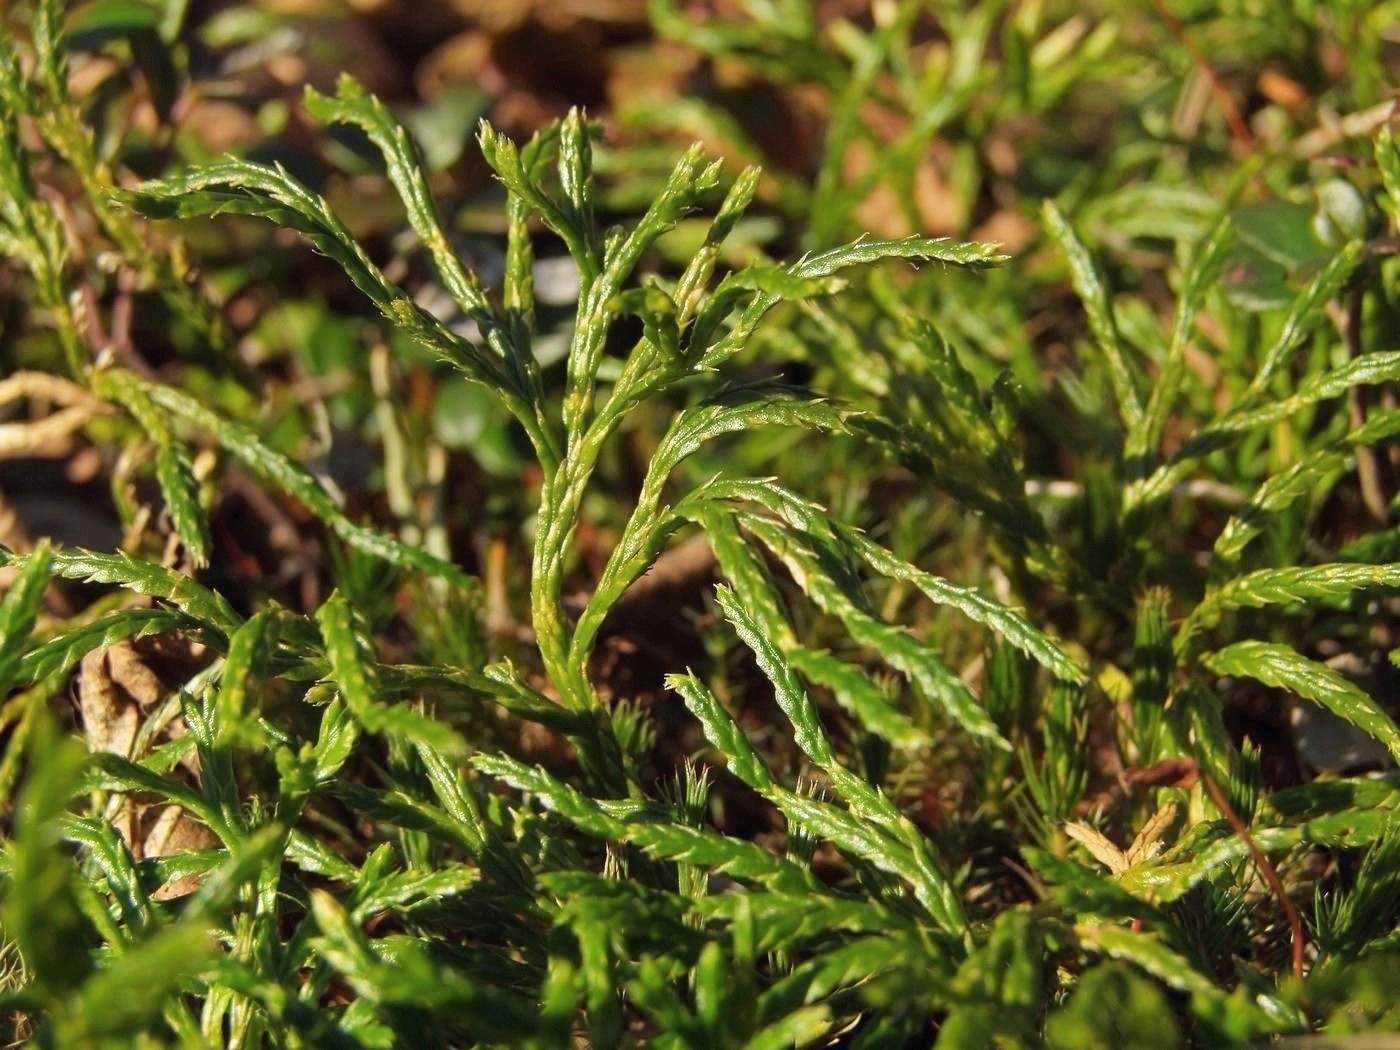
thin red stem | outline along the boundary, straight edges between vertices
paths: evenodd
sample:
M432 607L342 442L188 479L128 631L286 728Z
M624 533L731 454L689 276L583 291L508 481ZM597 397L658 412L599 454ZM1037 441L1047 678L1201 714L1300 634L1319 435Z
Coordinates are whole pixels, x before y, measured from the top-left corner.
M1301 919L1277 872L1257 845L1243 822L1237 814L1213 778L1201 769L1202 779L1216 805L1234 830L1245 843L1253 859L1282 905L1292 933L1292 966L1295 977L1302 981L1304 974L1305 952L1305 937Z
M1185 26L1166 6L1166 0L1151 0L1153 6L1168 29L1187 50L1200 71L1206 76L1213 95L1224 114L1233 136L1246 155L1254 153L1255 145L1251 132L1227 90L1204 53L1196 44Z

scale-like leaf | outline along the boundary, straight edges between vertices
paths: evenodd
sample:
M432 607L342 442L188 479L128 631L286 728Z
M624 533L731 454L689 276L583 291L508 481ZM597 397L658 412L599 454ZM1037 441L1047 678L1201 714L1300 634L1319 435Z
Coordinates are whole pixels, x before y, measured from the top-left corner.
M327 784L325 790L354 811L367 819L406 831L421 832L436 840L464 851L474 858L480 853L481 842L473 831L448 815L440 807L419 801L399 791L385 791L368 788L346 778L338 778Z
M687 266L676 286L674 298L678 308L678 322L683 325L695 316L702 302L707 302L714 296L703 293L714 273L723 242L733 231L758 192L761 172L755 166L743 170L733 183L708 230L703 245Z
M362 129L385 158L388 174L405 205L410 223L428 248L446 286L464 313L478 325L495 359L482 354L399 297L389 311L391 318L402 322L430 348L463 366L469 375L496 390L525 425L541 456L551 455L553 436L543 419L538 370L528 342L528 334L499 313L490 302L476 274L466 268L449 243L423 169L421 158L405 128L393 116L388 109L349 74L343 74L337 82L337 94L332 99L308 87L304 101L309 112L323 121L350 123ZM494 359L506 361L510 384L501 383ZM589 223L581 223L578 228L588 230Z

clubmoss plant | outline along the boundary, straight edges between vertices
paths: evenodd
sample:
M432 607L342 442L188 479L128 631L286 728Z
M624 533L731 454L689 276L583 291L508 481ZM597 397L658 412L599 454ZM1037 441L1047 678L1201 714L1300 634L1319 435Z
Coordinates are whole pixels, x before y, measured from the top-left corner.
M505 195L503 274L492 288L460 256L412 140L387 107L347 75L332 96L308 90L305 111L368 138L462 323L448 323L389 275L326 200L284 168L234 159L135 185L115 177L68 95L62 8L43 2L23 61L13 39L0 48L0 246L26 276L63 373L13 387L64 391L63 432L114 447L164 506L170 543L107 552L47 543L0 555L12 579L0 604L0 797L11 814L0 859L1 1013L17 1035L51 1046L937 1046L1240 1045L1276 1037L1400 1027L1386 981L1396 962L1400 791L1392 774L1338 774L1268 791L1258 749L1228 732L1226 699L1243 689L1320 708L1400 761L1400 735L1383 695L1315 642L1360 658L1399 581L1394 530L1384 521L1262 549L1307 500L1350 485L1400 435L1400 413L1374 391L1400 378L1400 352L1366 349L1355 325L1379 315L1395 263L1367 229L1342 239L1281 309L1240 317L1218 299L1237 246L1230 202L1175 275L1176 307L1165 337L1135 320L1064 210L1048 203L1042 223L1086 317L1081 360L1052 407L920 307L937 281L1007 263L995 246L933 238L861 239L798 258L726 268L723 248L757 198L759 175L686 151L640 218L602 229L590 121L575 109L521 146L482 123L479 148ZM91 257L77 257L46 179L54 162L70 167L120 278L140 282L226 354L220 315L171 244L186 220L248 216L297 233L367 299L397 351L409 341L486 392L511 418L534 460L526 587L504 598L439 545L377 526L259 428L108 336ZM759 471L694 469L708 448L785 427L855 471L895 466L924 509L954 506L980 546L985 588L927 570L923 559ZM738 662L671 669L681 727L603 688L595 658L611 616L670 548L699 534L718 576L707 640ZM221 483L246 475L320 524L336 587L299 610L211 586L222 552L211 512ZM579 281L562 367L542 365L533 274L542 229L562 243ZM113 730L84 705L120 686L112 658L156 639L182 670ZM839 161L870 80L822 67L845 96L813 200L825 202L811 238L834 241L859 200L839 185ZM609 453L625 440L644 449L617 531L595 562L583 555ZM738 366L771 346L779 327L848 400L754 378ZM1203 390L1189 359L1207 312L1227 334L1225 394ZM1048 477L1025 434L1049 417L1103 440L1056 448L1070 478ZM424 621L389 600L402 589L446 620L462 614L470 645L403 637ZM904 61L917 5L886 5L875 58ZM650 268L662 237L704 216L699 248L675 273ZM98 584L108 596L78 614L43 609L52 581ZM528 626L505 641L475 630L491 600L528 609ZM1387 132L1374 153L1388 216L1400 210L1400 155ZM1232 494L1211 531L1190 486L1209 470ZM63 725L58 701L77 672L86 748ZM767 53L728 24L698 46ZM185 830L182 846L157 844L145 818ZM657 776L660 736L686 753ZM913 152L939 124L911 128Z

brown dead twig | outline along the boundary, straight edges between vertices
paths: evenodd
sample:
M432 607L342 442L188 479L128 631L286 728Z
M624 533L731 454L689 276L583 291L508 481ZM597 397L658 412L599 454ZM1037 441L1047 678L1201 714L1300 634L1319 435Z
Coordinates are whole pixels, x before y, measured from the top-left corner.
M19 371L0 381L0 408L21 399L60 406L57 411L37 419L0 423L0 458L18 455L32 455L53 444L69 438L94 417L111 411L109 407L89 395L87 391L76 384L47 373Z

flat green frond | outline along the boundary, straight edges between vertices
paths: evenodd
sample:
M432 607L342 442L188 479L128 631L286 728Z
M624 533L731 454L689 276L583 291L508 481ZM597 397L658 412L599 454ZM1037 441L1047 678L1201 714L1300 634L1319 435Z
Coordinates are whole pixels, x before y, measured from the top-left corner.
M169 777L155 772L143 765L113 753L99 752L90 756L88 780L91 788L120 792L142 792L152 794L189 812L215 832L227 846L240 838L236 831L228 826L218 809L207 800L203 794Z
M1246 405L1258 400L1268 389L1273 379L1290 361L1294 354L1326 317L1326 307L1336 297L1361 261L1365 247L1359 242L1350 242L1318 273L1294 302L1277 339L1265 352L1254 378L1241 400Z
M365 922L382 913L394 909L407 913L416 905L444 901L460 895L479 882L481 873L476 869L461 864L430 871L410 870L398 872L358 886L354 895L351 915L356 921Z
M403 705L387 704L381 698L371 655L365 652L367 643L362 633L356 629L353 615L347 602L339 593L333 593L317 612L317 621L324 635L331 672L331 679L347 708L367 730L401 738L459 755L466 754L467 746L457 733L441 722L427 717Z
M601 263L596 249L592 244L592 231L581 228L573 216L540 185L532 173L528 172L514 143L483 121L478 136L483 156L505 188L534 212L565 242L586 283L597 274Z
M601 802L590 798L540 769L500 755L476 755L471 761L475 768L529 794L546 808L561 815L586 834L602 839L634 844L652 856L712 869L735 878L770 886L776 890L801 894L815 892L818 884L811 874L794 863L747 842L720 835L711 829L666 821L664 812L655 806L628 802Z
M694 317L701 303L713 298L713 293L706 295L705 290L713 275L723 243L739 222L757 194L761 172L757 167L749 167L743 171L731 186L706 233L704 244L688 265L677 283L674 298L678 306L678 322L684 324Z
M849 267L870 265L888 259L903 259L918 262L935 262L962 268L980 269L996 267L1010 258L1000 253L998 245L970 242L956 242L949 239L912 236L898 239L863 239L804 258L789 268L792 277L809 279L827 277Z
M679 693L692 713L699 719L709 740L728 760L729 770L775 804L790 822L811 834L829 840L843 850L909 882L920 901L946 930L960 933L967 924L958 898L928 852L927 845L886 802L880 802L878 792L868 786L858 791L866 815L883 810L888 826L864 821L851 812L779 785L750 745L738 723L693 675L670 675L666 686ZM852 789L854 778L847 773L842 781Z
M250 428L221 417L188 395L166 386L140 381L150 400L173 415L205 432L258 476L294 497L348 545L397 566L412 568L465 590L472 590L477 584L459 568L418 547L411 546L385 534L350 521L332 497L308 470L266 446Z
M1210 626L1231 610L1244 607L1260 608L1267 606L1343 600L1362 590L1400 587L1400 564L1375 565L1352 563L1337 563L1302 568L1264 569L1241 576L1210 590L1189 617L1183 631Z
M21 558L18 578L8 587L0 604L0 695L7 694L11 686L23 672L22 658L35 626L44 593L50 581L53 553L47 543L41 541L31 553ZM9 557L11 553L0 547L0 560Z
M571 109L560 124L558 154L558 171L561 190L572 222L590 242L590 248L596 252L591 242L595 239L593 165L591 130L584 112L576 107Z
M878 572L887 577L912 583L936 604L956 608L973 620L991 628L1001 637L1040 663L1062 680L1078 684L1087 681L1087 672L1049 637L1016 611L971 589L922 571L906 563L856 529L838 525L837 532L853 551Z
M122 552L108 554L74 548L50 552L50 570L53 575L68 579L115 585L171 604L188 616L224 633L229 633L244 622L224 598L181 573L133 557ZM0 548L0 564L25 568L36 558L35 554L18 554Z
M757 948L761 951L787 950L808 942L818 942L836 931L863 934L898 931L907 927L907 919L875 901L841 898L822 893L792 893L775 890L762 893L712 895L696 901L697 912L710 919L734 920L742 908L749 910L758 937Z
M340 903L323 890L314 890L311 899L312 913L321 935L316 940L321 954L335 973L377 1010L388 1011L410 1007L431 1009L435 1016L468 1025L471 1030L492 1041L527 1036L536 1024L529 1002L476 980L459 969L442 966L413 938L390 938L373 941L358 928Z
M1161 938L1151 932L1132 930L1119 926L1091 924L1081 924L1076 931L1084 946L1112 958L1129 962L1180 991L1202 999L1216 1011L1223 1012L1237 1007L1211 979L1192 966L1188 960L1164 944Z
M277 617L271 612L265 610L254 615L231 635L212 718L216 739L220 744L238 742L262 742L262 735L253 720L257 712L256 680L266 673L268 663L277 643Z
M1303 383L1294 394L1274 402L1264 408L1233 411L1183 448L1183 455L1200 455L1202 447L1211 448L1214 436L1239 433L1287 418L1310 405L1341 396L1353 387L1375 385L1400 379L1400 350L1363 355Z
M741 599L744 608L771 643L779 646L786 662L811 682L831 690L837 701L872 732L879 734L896 747L913 749L928 744L928 735L893 704L884 691L858 667L828 653L802 649L757 550L745 540L731 512L700 502L697 512L707 541L720 566L723 575ZM708 487L709 496L753 493L769 499L768 487L739 486L735 488L722 485Z
M380 664L376 671L381 688L387 691L438 690L470 694L487 699L517 716L569 735L585 732L588 726L586 719L544 696L521 679L520 675L507 665L491 665L480 671L467 671L434 666L395 664Z
M753 265L726 275L703 301L687 334L687 354L710 367L718 363L717 347L727 343L737 349L740 340L753 331L762 315L782 301L798 302L839 293L847 285L843 279L828 275L812 277L795 275L793 266ZM735 329L719 344L715 338L724 323L741 305L743 310Z
M188 455L178 444L168 443L157 449L156 476L169 510L176 534L181 538L192 565L197 569L208 565L212 542L206 517L199 500L198 487Z
M1103 279L1089 252L1067 219L1053 201L1047 200L1044 205L1042 215L1047 230L1066 256L1075 290L1084 306L1092 333L1104 357L1123 421L1130 431L1142 426L1143 412L1137 389L1115 321L1110 296Z
M491 356L459 337L410 300L402 290L389 281L323 199L310 191L281 167L269 167L242 161L228 161L202 168L181 177L144 183L131 191L110 191L112 199L150 218L167 219L217 215L227 213L259 217L300 233L317 251L335 261L387 319L483 385L502 394L515 393Z
M839 570L845 554L826 545L815 535L784 528L765 516L741 513L739 522L781 560L802 588L823 611L839 618L855 641L876 648L884 660L910 678L927 698L941 705L953 720L978 740L1005 749L1010 748L979 702L960 678L934 653L903 628L886 622L866 609L866 599Z
M104 369L96 374L94 384L97 391L118 401L136 420L157 448L155 473L177 534L181 537L193 565L197 568L206 567L212 541L204 512L200 505L198 487L186 450L173 438L166 417L150 401L145 391L131 373L118 369Z
M1400 378L1400 350L1367 354L1306 381L1291 395L1258 408L1244 407L1228 413L1203 429L1148 478L1133 484L1126 491L1125 499L1128 508L1145 509L1162 499L1194 469L1202 458L1231 445L1247 432L1288 418L1311 405L1341 396L1353 387L1384 384Z
M1304 657L1288 646L1257 641L1245 641L1236 643L1204 657L1204 664L1217 674L1251 678L1313 702L1361 729L1385 746L1400 761L1400 729L1380 704L1335 670Z
M803 1003L826 999L841 989L859 985L892 968L895 960L904 960L917 966L923 975L921 991L945 987L952 974L954 962L947 952L934 948L916 931L878 934L857 938L806 961L763 993L758 1004L760 1021L771 1021L788 1014Z
M99 819L69 816L62 822L63 834L67 841L85 848L114 892L118 906L133 933L139 934L147 931L155 920L150 899L143 888L130 850L112 825Z
M366 787L344 778L337 778L326 785L324 790L362 818L396 829L421 833L442 844L458 849L475 858L481 858L483 842L472 827L454 819L439 806L417 800L401 791L379 790Z
M739 636L754 654L760 668L774 686L776 700L793 726L794 740L811 761L833 777L833 781L853 788L856 796L848 800L855 804L868 804L869 815L888 815L892 812L887 802L868 785L853 778L847 783L833 750L831 741L815 706L773 642L739 604L730 590L721 586L717 591L717 600L726 617Z
M768 312L790 293L801 300L817 294L828 294L839 287L829 280L843 269L874 264L890 258L938 262L952 266L979 269L997 266L1006 259L991 245L955 242L942 238L910 237L891 240L866 239L813 255L782 268L757 268L749 278L740 272L731 283L722 282L711 303L701 309L689 338L700 368L716 368L740 350ZM720 324L727 318L750 282L755 286L754 294L732 327L722 338L713 338Z
M928 745L930 737L893 704L883 688L860 668L829 653L795 647L784 651L785 661L811 682L829 689L839 704L871 731L881 736L898 748L917 749Z
M1381 174L1383 185L1389 198L1389 211L1394 216L1400 216L1400 145L1397 144L1391 123L1387 121L1382 124L1375 140L1375 155L1377 167Z
M797 392L770 388L740 388L686 410L677 417L653 456L644 487L647 491L661 483L677 465L707 442L721 435L766 426L787 426L839 434L848 432L848 421L855 413L850 409L826 400L805 397Z
M110 193L115 201L153 220L236 214L260 217L304 235L317 251L338 263L359 289L382 309L402 295L374 264L322 198L313 193L282 168L229 159L170 179L145 182L131 191L115 190Z
M681 336L678 320L679 311L675 300L657 285L649 283L639 288L630 290L615 298L608 311L616 315L632 315L642 322L644 337L665 361L678 362L681 356L680 340Z
M1227 217L1219 222L1197 254L1179 294L1167 355L1154 385L1140 425L1129 433L1126 452L1129 458L1146 456L1158 446L1179 391L1185 371L1186 355L1196 317L1204 304L1206 295L1216 286L1236 241L1236 229Z
M733 593L722 587L717 591L720 607L745 644L752 650L760 669L773 684L776 701L793 726L795 741L811 761L825 772L836 792L847 801L854 815L877 822L908 849L910 859L919 872L916 882L922 900L936 902L935 913L952 926L960 922L961 906L948 879L931 854L928 841L878 787L853 774L839 762L815 706L775 643L735 600Z
M448 242L439 213L426 179L421 158L409 134L380 100L370 93L351 75L344 74L338 79L334 98L307 87L304 100L307 111L322 122L351 124L360 128L384 157L389 177L404 203L410 223L431 253L447 288L463 311L489 332L504 327L490 305L477 277L466 269Z
M18 682L35 682L52 676L65 678L89 652L104 649L119 641L136 639L159 634L176 633L210 642L222 642L214 632L206 630L199 621L181 613L165 609L131 609L120 611L79 626L67 628L61 633L24 653L13 679Z
M1297 501L1309 497L1318 498L1324 493L1326 480L1341 473L1357 449L1383 445L1400 436L1400 412L1384 412L1375 416L1340 439L1312 451L1286 470L1271 476L1263 482L1242 508L1233 514L1217 538L1213 553L1218 562L1229 563L1237 560L1247 545L1262 532L1270 518L1280 513Z
M667 675L666 687L682 696L687 706L700 721L710 742L724 757L731 772L751 786L763 792L774 786L773 777L750 743L742 728L693 674L677 675Z
M1215 873L1251 857L1250 847L1225 820L1200 823L1191 834L1158 858L1131 867L1118 878L1119 885L1130 892L1162 904L1175 901ZM1257 824L1250 828L1250 838L1265 855L1278 854L1303 846L1337 849L1361 849L1373 843L1384 834L1396 804L1393 796L1384 807L1363 809L1347 808L1320 814L1295 824Z

